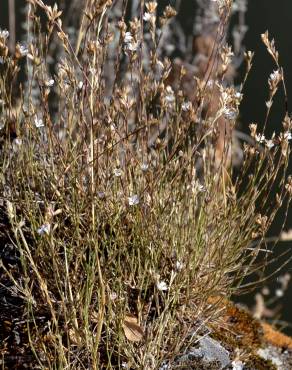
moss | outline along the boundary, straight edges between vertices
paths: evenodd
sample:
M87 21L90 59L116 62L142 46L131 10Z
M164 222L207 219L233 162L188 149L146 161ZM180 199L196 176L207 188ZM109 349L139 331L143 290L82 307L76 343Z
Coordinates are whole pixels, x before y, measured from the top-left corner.
M252 355L247 362L245 362L244 370L277 370L277 368L270 360L266 360L257 355Z
M213 332L211 336L221 344L224 348L230 352L231 358L237 349L241 349L243 353L248 354L243 361L245 365L243 370L277 370L277 367L273 364L271 360L267 360L260 357L257 353L258 349L264 347L269 343L275 347L282 348L289 348L292 342L291 338L284 335L278 332L269 325L261 322L253 318L249 312L237 306L226 300L223 302L225 310L222 318L221 329L217 326L212 326ZM283 362L288 364L289 354L287 354L287 358ZM227 329L222 330L223 326Z
M263 342L263 330L260 322L252 318L252 316L245 310L238 307L234 305L229 302L224 302L226 303L222 326L226 327L226 330L218 330L218 327L212 327L213 330L212 337L220 342L220 343L224 343L225 348L230 351L234 351L235 348L242 348L246 349L247 347L253 350L260 348Z

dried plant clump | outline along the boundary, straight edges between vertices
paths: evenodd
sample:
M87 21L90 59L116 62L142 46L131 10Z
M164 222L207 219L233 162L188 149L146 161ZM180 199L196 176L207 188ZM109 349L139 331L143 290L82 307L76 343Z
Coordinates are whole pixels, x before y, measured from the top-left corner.
M24 302L30 348L40 368L107 368L156 369L186 346L207 323L215 323L221 312L220 306L209 303L212 297L227 297L243 288L243 279L266 264L265 235L284 200L289 205L292 185L287 173L292 122L287 113L283 125L283 132L268 139L252 123L250 143L244 145L239 176L233 173L233 138L242 95L242 85L239 90L233 84L232 50L225 40L231 14L231 0L212 1L212 8L217 20L206 40L196 40L195 47L204 59L197 59L194 73L182 62L176 70L175 62L166 56L164 40L169 36L171 22L175 22L176 11L169 5L160 15L155 0L138 6L137 16L128 19L123 2L88 0L80 6L80 28L70 35L57 5L47 6L43 0L29 0L27 6L27 44L17 44L14 53L9 53L6 30L0 32L1 75L0 79L1 161L2 171L0 189L3 209L9 221L9 239L18 254L20 263L16 272L2 263L2 268L13 283L13 288ZM267 122L274 95L281 85L285 88L284 76L273 41L265 34L263 39L278 68L268 80L270 96L267 106ZM247 72L251 68L252 54L246 52ZM37 324L41 316L46 318L46 329ZM19 73L25 71L25 83L19 83ZM271 191L277 185L276 197Z

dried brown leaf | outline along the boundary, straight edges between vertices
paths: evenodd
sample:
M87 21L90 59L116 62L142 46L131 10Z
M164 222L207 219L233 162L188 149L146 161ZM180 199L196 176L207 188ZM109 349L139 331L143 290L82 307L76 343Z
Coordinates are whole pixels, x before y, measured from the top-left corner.
M71 344L80 345L81 341L81 337L79 333L74 329L69 329L69 334L68 332L70 340L73 343Z
M123 327L125 335L127 339L133 342L138 342L142 340L144 335L143 329L139 326L138 321L138 320L134 315L128 314L125 317Z

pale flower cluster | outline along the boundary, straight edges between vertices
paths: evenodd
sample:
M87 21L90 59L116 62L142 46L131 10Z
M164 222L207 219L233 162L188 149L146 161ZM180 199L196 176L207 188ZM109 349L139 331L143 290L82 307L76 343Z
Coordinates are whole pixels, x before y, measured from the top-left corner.
M128 198L128 203L130 206L134 206L139 204L140 200L139 201L139 196L136 194L133 195L129 197Z
M6 40L9 36L9 31L5 29L4 30L0 29L0 38L4 40Z
M219 84L216 85L219 87L220 93L221 109L221 113L226 119L234 121L237 118L238 114L238 107L242 99L242 94L234 89L232 88L227 88Z
M125 49L127 51L133 52L137 51L138 47L139 47L139 43L136 41L135 40L131 33L132 32L126 32L124 37Z

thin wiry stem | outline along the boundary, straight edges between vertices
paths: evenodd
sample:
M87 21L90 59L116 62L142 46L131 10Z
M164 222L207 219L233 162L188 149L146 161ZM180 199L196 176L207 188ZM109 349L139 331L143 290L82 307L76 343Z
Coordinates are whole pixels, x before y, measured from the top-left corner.
M16 38L16 34L15 9L15 0L9 0L8 4L9 10L9 32L10 36L9 41L9 48L12 53L14 52L15 48Z

